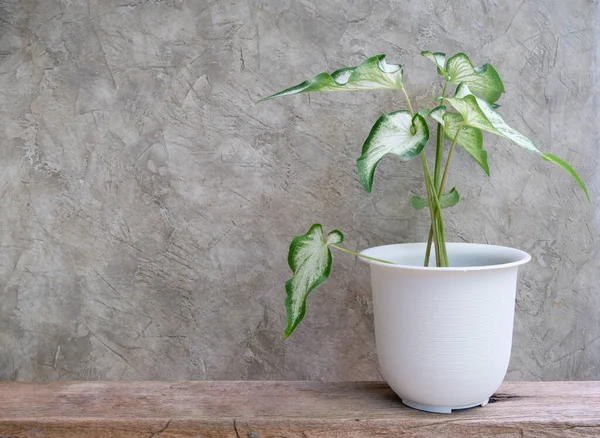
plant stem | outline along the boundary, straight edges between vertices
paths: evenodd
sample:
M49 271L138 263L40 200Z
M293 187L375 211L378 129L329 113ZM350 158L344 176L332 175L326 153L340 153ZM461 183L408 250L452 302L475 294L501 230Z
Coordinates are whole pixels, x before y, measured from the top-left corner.
M437 127L436 150L434 169L434 184L435 190L439 190L441 167L443 159L443 148L445 131L444 126L439 122ZM433 227L430 227L425 256L424 266L428 266L431 252L433 233ZM440 104L442 106L445 97L448 81L446 80L443 87ZM441 196L440 192L439 196Z
M414 112L409 98L406 92L404 87L401 88L401 89L403 93L411 115L411 117L414 117Z
M395 264L395 263L388 261L368 256L349 250L337 245L333 244L329 244L328 246L332 247L341 251L344 252L351 254L355 256L369 260L387 264Z
M439 196L442 196L442 193L447 175L452 154L461 130L465 123L461 123L457 129L455 136L450 147L443 174L440 184L439 191Z
M438 122L437 131L436 148L436 152L434 168L434 191L438 189L440 182L441 167L443 159L443 148L444 128L442 124ZM426 250L424 266L428 266L430 257L432 243L433 233L433 227L430 228ZM444 89L444 92L446 87L447 82Z
M439 201L439 197L437 193L437 189L431 177L424 152L420 152L425 176L429 207L431 218L431 228L435 235L434 241L436 250L436 263L438 267L447 267L448 263L445 245L444 229L443 224L442 210ZM402 89L403 94L412 117L414 117L414 112L408 96L403 86ZM444 93L447 84L447 82L444 87ZM426 258L426 267L428 262Z
M441 212L441 207L439 207L439 200L438 205L437 214L436 218L438 222L437 227L438 225L439 241L439 245L441 253L441 262L442 260L441 267L449 267L449 262L447 252L444 227L443 218ZM435 195L435 190L434 193Z
M441 263L437 267L448 267L449 265L446 247L443 219L441 205L437 194L433 185L430 176L430 188L432 192L432 197L434 200L434 216L436 221L437 233L435 237L438 244L439 249L440 253L440 259Z
M433 238L433 228L434 227L430 226L429 234L427 244L425 256L424 265L425 267L429 266L429 262L431 253L432 242Z
M443 144L444 128L442 124L439 122L437 128L436 151L434 169L434 187L437 189L439 186L440 177L443 158Z
M436 187L436 191L439 187L440 175L443 156L444 132L445 131L444 126L440 123L438 123L437 130L436 149L436 153L434 169L434 186ZM442 98L439 105L443 105L443 101L445 96L446 90L448 83L449 82L445 81L442 93Z
M443 195L443 191L449 167L451 157L459 135L462 128L465 124L461 124L458 128L450 147L443 174L439 187L438 193L438 197L441 197ZM430 228L426 250L424 266L428 266L431 251L432 241L434 231L433 226ZM437 155L436 157L436 165L437 163Z
M445 95L448 83L448 80L446 80L444 84L444 86L442 92L440 103L440 105L444 105L443 104L445 98Z
M432 184L431 177L424 152L421 152L420 156L422 160L423 168L425 179L428 203L431 219L431 229L435 234L434 244L435 243L436 264L438 267L442 265L442 257L439 245L440 240L439 231L437 224L436 217L436 210L433 204L433 196L435 193L435 189L431 187Z

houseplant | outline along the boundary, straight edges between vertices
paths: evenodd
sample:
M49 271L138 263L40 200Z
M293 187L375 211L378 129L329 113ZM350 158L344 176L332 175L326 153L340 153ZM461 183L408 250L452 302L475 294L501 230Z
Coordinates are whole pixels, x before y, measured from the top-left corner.
M565 170L575 179L589 199L585 185L569 164L554 155L541 152L530 139L510 127L498 112L496 103L505 89L496 69L489 63L475 69L467 55L460 53L448 58L444 53L424 51L422 55L432 61L443 82L442 94L434 99L434 108L414 111L404 85L402 65L387 64L384 55L373 56L357 66L319 74L312 79L272 95L262 100L308 92L353 91L383 89L397 90L403 94L407 108L382 115L375 123L363 145L357 165L360 182L367 192L371 193L376 167L383 157L390 154L404 161L419 157L423 167L426 197L412 197L412 205L418 209L428 209L431 222L427 243L385 245L356 253L341 246L344 236L338 229L325 234L320 224L313 224L306 234L295 237L290 246L288 260L294 276L286 283L287 338L304 318L308 294L328 278L332 263L331 248L356 255L370 264L374 306L375 330L378 356L384 378L407 405L423 410L448 413L452 410L486 404L489 397L500 385L506 372L510 355L518 266L529 261L529 255L519 250L497 246L445 242L443 210L460 202L457 189L445 190L451 157L456 146L462 147L489 176L487 154L483 147L483 131L501 136ZM426 118L436 123L435 160L431 171L424 151L430 137ZM449 87L456 87L451 96Z

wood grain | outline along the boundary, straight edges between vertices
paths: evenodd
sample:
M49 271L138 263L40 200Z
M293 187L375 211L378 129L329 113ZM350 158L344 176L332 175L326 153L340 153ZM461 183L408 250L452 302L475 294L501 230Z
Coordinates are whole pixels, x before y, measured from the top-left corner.
M136 437L257 438L478 437L587 437L600 436L600 382L506 382L486 407L456 412L451 415L428 414L406 408L386 384L377 382L330 383L300 382L57 382L47 384L0 382L0 437L107 437L130 438Z

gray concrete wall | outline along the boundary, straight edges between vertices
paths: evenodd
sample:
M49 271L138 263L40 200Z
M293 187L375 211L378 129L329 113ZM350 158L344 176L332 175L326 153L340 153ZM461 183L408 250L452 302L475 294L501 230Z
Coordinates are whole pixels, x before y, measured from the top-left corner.
M407 88L417 106L429 106L440 85L429 62L419 56L420 49L467 52L476 64L493 61L508 88L500 104L508 122L537 140L540 148L568 159L587 182L595 204L588 204L572 180L562 171L493 136L486 136L492 176L489 180L461 150L456 154L449 183L461 192L462 204L447 213L448 240L492 243L522 248L534 256L520 278L510 379L600 379L600 222L599 3L591 0L398 1L182 0L0 0L0 378L22 380L93 379L378 379L367 266L337 253L331 281L311 296L305 323L284 343L283 283L291 275L285 262L289 240L316 221L345 231L349 248L359 249L378 244L424 240L428 216L409 207L410 194L423 193L420 163L386 159L378 171L373 195L367 195L359 185L354 164L364 138L380 113L405 106L398 92L301 96L255 105L256 99L322 71L354 64L379 52L405 65Z

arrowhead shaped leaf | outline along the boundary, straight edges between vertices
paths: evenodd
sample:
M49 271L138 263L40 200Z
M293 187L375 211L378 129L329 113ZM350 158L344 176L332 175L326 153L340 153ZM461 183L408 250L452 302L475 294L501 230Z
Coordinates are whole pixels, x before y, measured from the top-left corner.
M489 131L502 136L512 141L527 151L539 154L546 161L552 162L568 172L577 182L584 192L589 201L590 199L589 194L585 185L579 176L569 164L554 155L541 152L530 139L508 125L500 114L493 109L491 105L487 102L474 96L470 91L468 86L463 83L458 86L455 95L459 99L465 99L469 98L469 105L472 105L472 100L474 97L476 105L480 108L483 115L493 127L495 131L489 130Z
M438 74L448 79L448 76L446 70L446 54L441 52L421 51L421 55L432 61L436 65Z
M457 143L470 154L475 161L482 167L485 173L489 176L489 168L487 160L487 153L483 148L483 136L481 130L468 126L463 126L458 134ZM461 115L456 113L448 113L445 106L439 106L430 111L429 115L444 127L446 138L452 141L456 135L459 126L463 123L463 119Z
M463 97L450 97L445 100L452 105L460 114L464 121L465 125L480 129L497 134L499 134L498 130L497 130L488 118L478 103L481 102L488 103L477 98L472 93Z
M439 199L440 205L442 209L449 208L455 205L459 202L459 194L454 187L450 192L443 194ZM413 207L418 210L423 209L428 207L428 200L417 196L413 196L411 202Z
M364 90L387 89L401 89L403 69L401 65L387 64L385 60L385 55L377 55L366 60L356 67L349 67L340 69L330 74L326 72L316 75L312 80L306 81L292 87L286 89L260 100L263 101L278 97L306 92L352 91Z
M474 68L470 60L465 53L459 53L448 59L446 65L446 69L450 83L457 85L462 82L466 83L473 92L480 95L488 102L495 102L505 90L502 82L497 72L491 64L485 64L479 68Z
M457 89L455 95L464 98L475 99L475 103L481 110L486 119L492 124L496 132L489 130L489 131L507 138L529 152L541 153L530 139L507 125L502 116L492 108L490 104L483 100L478 98L472 94L469 88L466 84L461 84Z
M387 114L384 114L377 120L363 146L361 156L357 159L358 172L361 183L367 192L371 194L375 170L378 164L385 155L393 154L403 161L407 161L418 155L423 149L429 138L428 126L424 118L419 113L412 117L408 111L401 110Z
M328 246L332 244L340 244L343 240L343 234L337 230L330 232L325 240L321 224L313 224L307 233L292 240L289 251L288 262L294 276L285 283L287 296L285 302L288 323L285 333L285 338L289 337L304 317L306 309L306 301L309 293L328 278L331 269L332 257Z
M488 177L490 174L487 158L487 152L483 148L483 135L480 129L468 126L463 126L458 135L457 142L482 168ZM449 140L453 140L458 128L464 120L460 114L452 113L447 113L444 117L446 124L445 135Z

